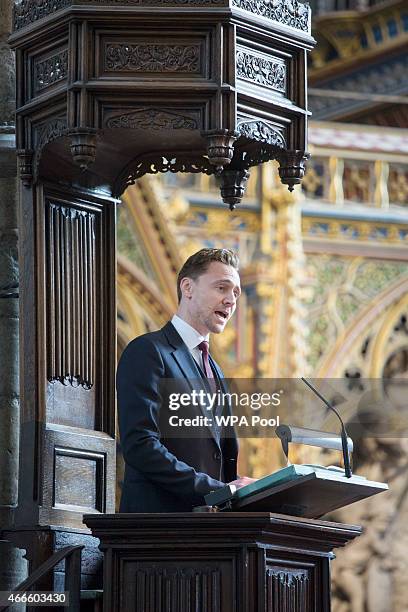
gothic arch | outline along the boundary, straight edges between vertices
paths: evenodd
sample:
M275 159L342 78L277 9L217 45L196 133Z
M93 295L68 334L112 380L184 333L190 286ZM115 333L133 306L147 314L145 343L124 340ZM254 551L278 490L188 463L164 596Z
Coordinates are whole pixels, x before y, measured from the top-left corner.
M332 378L342 376L341 369L358 343L363 341L364 337L380 318L384 319L376 335L375 344L375 361L371 362L372 367L366 372L366 376L380 376L379 363L379 352L384 349L386 339L392 328L392 322L403 309L407 307L408 277L399 280L378 295L374 304L370 303L352 322L337 339L333 347L321 365L316 376L323 378Z
M119 318L118 325L122 338L125 336L127 342L133 338L149 330L150 326L160 327L172 316L173 306L161 294L153 282L146 276L142 270L124 257L118 255L118 280L117 284L118 296L118 313L122 314L124 321Z

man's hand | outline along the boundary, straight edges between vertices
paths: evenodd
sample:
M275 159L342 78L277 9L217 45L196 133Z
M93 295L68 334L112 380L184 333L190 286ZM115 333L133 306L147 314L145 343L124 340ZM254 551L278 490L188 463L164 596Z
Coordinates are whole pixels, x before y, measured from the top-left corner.
M241 488L247 485L254 483L257 479L246 477L241 477L227 484L234 485L235 485L237 489Z

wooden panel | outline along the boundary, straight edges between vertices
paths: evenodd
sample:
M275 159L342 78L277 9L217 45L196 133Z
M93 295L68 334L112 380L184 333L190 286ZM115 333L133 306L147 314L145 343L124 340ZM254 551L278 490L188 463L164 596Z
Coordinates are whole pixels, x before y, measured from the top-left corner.
M81 430L76 428L59 425L51 425L44 431L43 484L42 506L40 516L42 521L57 525L61 524L77 527L82 527L82 516L84 512L100 513L115 509L115 490L110 485L115 482L115 451L116 441L106 434Z
M64 44L46 51L42 50L41 54L34 55L30 57L28 65L28 70L30 70L30 88L31 98L46 93L48 94L55 86L66 83L68 72L68 42Z
M105 552L104 573L104 612L329 612L330 608L328 563L333 557L332 548L341 547L361 533L361 527L301 519L266 513L221 512L215 513L189 513L90 515L83 517L94 536L100 538L100 548Z
M285 60L279 57L273 55L255 51L243 46L237 46L236 62L237 78L246 82L240 85L244 88L247 87L246 83L273 91L276 94L286 95L287 86L287 69Z
M172 561L168 559L158 559L153 562L131 562L124 561L122 598L119 609L128 610L143 610L155 612L161 610L168 612L197 612L220 612L224 610L233 610L231 603L234 599L234 585L232 580L231 563L214 559L202 560L180 559ZM224 591L220 590L222 582Z
M88 390L81 386L75 387L54 381L47 383L46 397L47 415L48 422L65 425L83 428L91 430L96 428L96 408L95 404L96 394L95 386Z
M311 594L313 584L307 569L298 569L280 566L268 566L266 569L266 578L267 602L266 609L271 612L301 612L310 609L312 599Z
M132 78L132 82L148 79L153 75L156 80L180 78L185 79L210 79L211 61L211 53L210 38L207 33L195 33L191 36L177 36L171 32L164 32L158 36L157 33L150 33L145 31L135 34L134 30L130 33L125 32L119 36L101 32L96 39L96 57L95 76L113 79L122 78Z
M88 452L82 452L71 449L61 448L55 448L54 480L55 484L54 493L54 507L59 508L68 508L72 509L73 505L79 508L87 508L101 512L103 511L103 502L100 484L101 476L104 472L104 455Z
M89 389L95 384L96 287L96 213L62 205L58 202L48 201L46 211L46 235L48 239L46 258L46 274L50 283L48 301L47 332L50 342L47 357L47 378L49 382L58 381L65 385L78 386Z

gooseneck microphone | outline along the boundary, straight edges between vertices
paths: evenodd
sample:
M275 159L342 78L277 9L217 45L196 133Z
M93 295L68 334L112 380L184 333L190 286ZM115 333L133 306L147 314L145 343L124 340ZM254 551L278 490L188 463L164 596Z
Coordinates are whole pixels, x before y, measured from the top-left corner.
M342 419L340 415L336 409L329 401L325 399L317 389L305 378L301 376L301 379L322 401L327 407L335 413L339 420L341 424L341 432L342 448L344 464L345 474L346 478L351 478L352 474L348 449L348 435L344 424Z

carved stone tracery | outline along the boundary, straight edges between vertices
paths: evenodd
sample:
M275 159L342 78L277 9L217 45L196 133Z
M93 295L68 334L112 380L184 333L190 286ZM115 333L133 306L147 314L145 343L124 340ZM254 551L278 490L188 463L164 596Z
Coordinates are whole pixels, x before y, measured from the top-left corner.
M157 43L153 44L143 44L107 43L105 47L105 68L109 71L159 72L172 72L199 73L200 69L200 44L179 44L173 45Z

